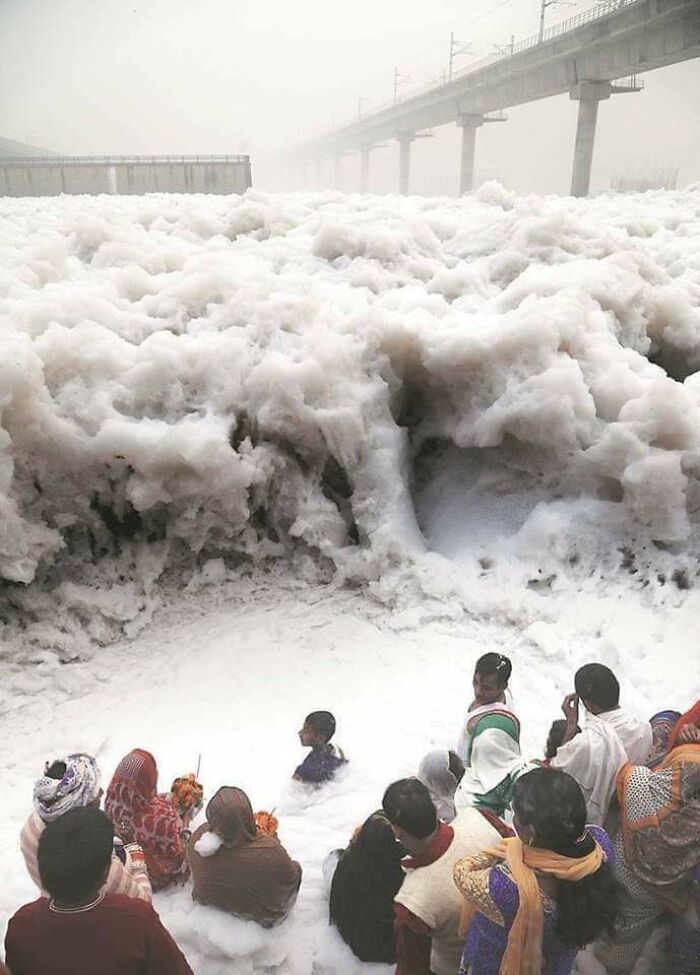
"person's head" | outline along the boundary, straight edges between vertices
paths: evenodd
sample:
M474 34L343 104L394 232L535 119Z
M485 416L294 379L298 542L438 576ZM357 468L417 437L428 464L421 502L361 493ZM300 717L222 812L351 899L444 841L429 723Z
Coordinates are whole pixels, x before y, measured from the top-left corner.
M435 833L438 823L436 810L428 788L416 778L405 778L392 783L383 794L382 807L396 837L409 851L413 852L421 847Z
M455 818L454 795L464 774L464 767L462 761L455 752L444 749L439 749L427 753L421 761L418 770L417 777L427 788L435 805L438 817L446 822L450 822Z
M133 814L145 810L156 796L158 775L156 762L152 754L142 749L134 749L120 761L115 771L107 791L105 806L109 814L118 809Z
M95 897L106 881L110 868L113 846L113 825L105 813L92 806L70 810L60 817L48 823L40 836L37 855L39 873L43 887L55 901L72 904L84 903Z
M240 846L250 842L256 835L256 824L250 800L244 791L235 787L221 787L214 795L209 802L206 809L206 817L211 831L218 835L227 846Z
M465 772L465 768L461 759L456 752L451 750L448 752L449 762L449 769L451 773L455 778L458 784L461 782Z
M546 759L551 760L556 756L559 748L562 745L567 726L566 719L556 719L552 724L546 742L545 755ZM576 734L580 733L581 729L577 725Z
M597 663L583 665L576 673L574 680L575 690L586 710L595 715L615 709L619 706L619 696L620 690L619 683L613 672L607 666Z
M514 828L522 842L573 859L580 859L594 853L596 841L586 826L586 803L581 789L574 779L562 771L548 768L538 768L523 775L516 781L513 794ZM582 947L594 940L605 931L612 935L620 907L620 889L606 863L577 882L558 881L556 890L557 910L557 935L564 944L571 947Z
M298 734L301 744L306 747L321 747L329 742L336 730L336 722L333 714L327 711L315 711L307 715Z
M352 840L349 848L357 858L369 863L378 864L384 863L391 864L398 863L405 851L397 840L391 825L385 813L380 810L368 817Z
M444 749L439 749L427 753L421 761L417 777L428 789L433 797L446 798L452 798L464 774L464 766L460 758L455 752Z
M34 783L33 796L35 810L44 822L49 822L65 814L68 810L93 805L99 807L102 794L100 786L100 773L94 758L84 753L74 753L65 758L46 763L43 775Z
M515 783L513 796L514 826L518 835L524 843L553 851L569 857L575 849L577 841L585 832L586 806L582 791L573 778L560 770L539 768L522 775Z
M473 686L475 701L480 705L492 704L501 699L508 684L512 671L512 664L506 656L495 652L489 652L478 659L476 663L473 678Z
M390 934L388 939L385 923L366 924L366 918L391 918L393 900L404 879L401 858L408 852L397 840L385 814L380 810L368 817L339 858L332 879L329 900L329 917L345 941L352 945L362 960L383 961L392 964L396 961L393 939ZM357 935L361 929L361 940Z

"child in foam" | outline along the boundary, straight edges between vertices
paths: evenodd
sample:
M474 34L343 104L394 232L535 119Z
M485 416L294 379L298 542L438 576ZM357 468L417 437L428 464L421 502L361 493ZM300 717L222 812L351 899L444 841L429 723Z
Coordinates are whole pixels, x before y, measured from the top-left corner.
M295 770L293 778L299 781L319 785L333 778L338 769L347 762L342 750L329 742L336 730L336 722L334 717L329 711L317 711L308 714L299 733L299 738L302 746L311 748L310 754Z

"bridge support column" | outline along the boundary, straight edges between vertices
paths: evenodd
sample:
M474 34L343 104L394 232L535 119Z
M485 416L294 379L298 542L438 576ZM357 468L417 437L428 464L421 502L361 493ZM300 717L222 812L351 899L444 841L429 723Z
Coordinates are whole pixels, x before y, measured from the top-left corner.
M360 154L360 189L363 194L368 192L369 184L370 158L371 147L366 145L361 147Z
M408 195L410 190L410 166L411 144L416 136L412 133L401 133L398 137L400 150L399 163L399 193L403 195Z
M487 123L505 121L507 116L501 113L493 116L477 114L463 115L458 118L457 124L462 130L462 136L459 193L460 196L473 190L474 184L475 160L475 147L476 129Z
M320 157L315 158L314 173L314 189L320 189L322 184L321 183L321 173L322 161Z
M571 196L586 197L589 192L599 102L610 97L613 89L609 82L581 82L570 91L570 99L579 101L578 118L575 144L571 188Z
M481 115L469 115L460 117L457 124L462 130L461 154L459 188L460 196L472 190L474 182L476 129L483 124L485 118Z
M342 156L336 155L334 158L334 188L337 190L340 186L342 171Z

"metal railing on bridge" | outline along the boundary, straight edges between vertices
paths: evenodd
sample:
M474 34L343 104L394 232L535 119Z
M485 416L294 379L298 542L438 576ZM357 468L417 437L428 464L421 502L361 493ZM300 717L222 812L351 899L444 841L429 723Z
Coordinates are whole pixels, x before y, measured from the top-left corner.
M89 155L49 155L51 156L0 157L0 166L22 165L26 166L67 165L148 165L202 163L248 163L248 155L111 155L107 156Z
M603 1L576 15L547 28L540 37L539 33L533 34L505 49L469 63L453 74L452 80L437 85L430 82L405 92L397 101L391 100L381 103L363 118L378 115L411 97L452 86L455 81L491 65L506 60L515 55L570 32L622 9L640 2L640 0L601 0ZM348 127L358 121L357 116L343 124L340 128Z

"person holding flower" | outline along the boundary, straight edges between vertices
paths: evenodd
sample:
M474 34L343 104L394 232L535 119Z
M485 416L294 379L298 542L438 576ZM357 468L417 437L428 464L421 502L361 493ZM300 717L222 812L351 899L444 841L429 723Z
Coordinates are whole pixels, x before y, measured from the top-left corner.
M159 795L157 791L158 774L155 760L149 752L135 748L123 758L115 771L105 797L105 810L115 825L131 827L134 838L143 850L153 891L159 891L174 883L184 881L189 873L186 854L187 827L190 813L182 817L171 796Z
M290 857L273 831L262 831L277 823L270 814L258 814L257 822L247 795L238 787L221 787L206 806L207 821L196 830L189 843L188 856L193 882L193 899L202 904L217 907L239 918L255 921L266 928L284 920L295 903L302 877L302 867Z

